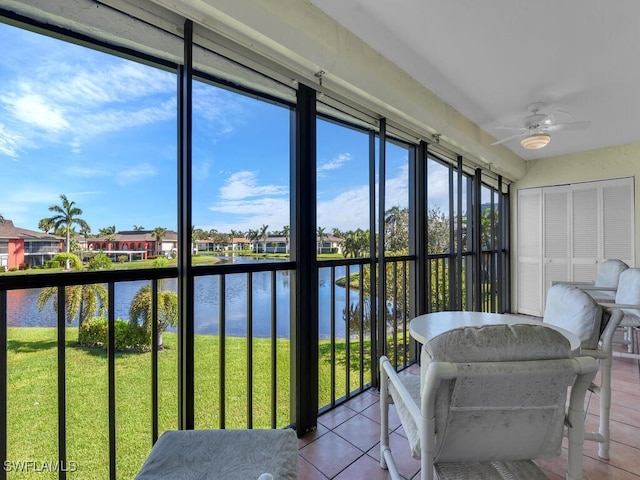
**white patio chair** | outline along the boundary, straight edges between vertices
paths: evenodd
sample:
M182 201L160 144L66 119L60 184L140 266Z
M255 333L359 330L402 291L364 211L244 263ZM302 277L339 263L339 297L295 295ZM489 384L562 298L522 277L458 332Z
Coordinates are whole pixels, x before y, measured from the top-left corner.
M604 259L599 265L597 279L593 282L567 281L553 281L552 286L556 284L564 284L573 285L586 291L592 296L600 300L613 300L617 289L620 274L630 267L624 262L617 259Z
M578 480L582 478L582 449L584 438L584 402L586 390L597 369L597 362L591 357L571 357L569 342L557 331L542 325L493 325L479 328L463 328L452 330L427 341L423 346L421 376L411 375L399 376L385 356L380 359L381 381L381 448L380 462L382 468L388 468L391 479L400 479L389 444L388 417L389 401L395 403L414 456L421 459L421 480L434 479L434 469L439 479L490 479L517 478L531 480L547 478L531 459L560 455L565 420L568 426L569 444L567 479ZM570 405L566 410L567 388L571 387Z
M640 326L640 268L629 268L620 274L620 278L616 292L614 302L600 301L601 304L612 310L621 310L622 316L619 326L625 328L625 341L628 347L626 352L613 351L613 356L618 356L637 359L640 360L640 352L636 335L636 331Z
M585 439L599 442L598 454L601 458L609 459L610 437L611 375L613 345L613 338L622 318L622 312L618 310L612 311L601 306L587 293L576 286L564 284L555 284L548 290L543 322L563 328L579 336L581 340L580 355L590 356L599 361L600 379L599 384L592 383L589 387L590 391L600 397L600 411L598 432L586 432Z

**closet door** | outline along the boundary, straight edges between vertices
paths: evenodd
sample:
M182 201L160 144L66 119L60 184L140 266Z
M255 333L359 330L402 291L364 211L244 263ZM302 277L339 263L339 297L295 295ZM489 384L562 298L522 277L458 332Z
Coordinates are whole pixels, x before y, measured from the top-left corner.
M602 228L600 220L601 216L601 202L599 196L600 188L592 183L575 185L571 192L571 224L572 228L571 255L571 271L569 276L561 280L595 281L598 270L598 262L600 256L601 237L600 233Z
M635 266L634 205L634 178L624 178L602 182L602 238L603 246L602 259L619 259L631 266Z
M542 303L542 198L542 189L541 188L518 190L518 218L517 225L518 231L517 235L518 251L518 309L520 313L539 316Z
M546 298L546 291L554 280L565 280L569 277L570 255L570 213L569 208L570 188L566 186L558 187L544 187L543 192L543 224L544 252L543 261L544 271L543 298Z
M533 315L543 316L547 290L553 280L594 281L597 276L599 262L605 259L619 259L635 267L635 228L634 197L635 189L633 177L619 179L558 186L518 190L518 312Z

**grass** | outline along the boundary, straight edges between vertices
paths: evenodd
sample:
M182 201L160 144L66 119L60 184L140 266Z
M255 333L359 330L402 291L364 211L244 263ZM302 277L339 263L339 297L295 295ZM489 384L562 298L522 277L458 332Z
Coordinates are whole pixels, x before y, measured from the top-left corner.
M26 270L4 271L0 270L0 275L24 275L48 273L64 273L69 272L63 268L43 268L37 267ZM113 269L126 269L149 268L155 268L155 259L151 259L149 260L138 260L130 262L113 262ZM202 255L196 255L192 257L192 265L211 265L220 262L218 258L212 256ZM177 266L177 259L169 259L167 265L168 266Z
M57 349L55 328L27 328L9 327L8 332L7 429L8 461L56 462L58 453ZM89 479L108 479L109 450L108 379L107 355L103 350L77 348L77 328L68 328L66 332L66 414L67 462L74 462L78 470L68 473L68 478ZM116 461L118 478L134 478L151 448L151 352L141 353L117 353L116 358ZM198 335L195 339L195 428L220 428L220 345L218 336ZM226 337L225 342L225 428L247 428L247 342L245 338ZM175 334L164 333L165 350L158 353L159 410L158 414L159 432L177 428L177 351ZM253 428L271 428L271 339L253 339ZM335 365L335 397L346 395L346 340L340 340L335 346L335 363L331 359L331 346L326 340L319 343L319 401L321 406L331 402L331 369ZM277 373L276 408L277 428L291 424L290 403L290 344L288 339L277 339L275 344ZM353 339L350 343L350 391L359 387L359 366L362 359L364 368L364 384L370 382L370 342L363 341L364 357L360 358L360 342ZM9 473L9 478L32 478L32 472ZM40 472L38 478L57 478L57 473Z

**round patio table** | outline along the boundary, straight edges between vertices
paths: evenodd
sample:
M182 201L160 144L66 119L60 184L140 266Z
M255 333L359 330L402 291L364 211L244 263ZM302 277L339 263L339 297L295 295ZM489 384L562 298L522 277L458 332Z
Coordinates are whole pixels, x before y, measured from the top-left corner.
M480 327L490 325L514 325L519 324L544 325L557 331L563 335L569 340L572 352L579 352L581 343L580 338L568 330L531 318L519 315L463 311L443 311L420 315L410 321L410 334L414 339L423 344L429 340L445 332L459 328L470 327Z

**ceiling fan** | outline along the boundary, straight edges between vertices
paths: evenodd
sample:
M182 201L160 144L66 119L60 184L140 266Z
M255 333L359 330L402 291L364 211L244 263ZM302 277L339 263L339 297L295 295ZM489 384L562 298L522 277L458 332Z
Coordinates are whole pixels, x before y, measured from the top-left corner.
M516 138L521 138L520 142L523 148L528 149L539 149L545 147L550 141L552 132L564 130L579 130L587 128L590 124L590 121L573 122L563 123L555 123L551 115L539 113L543 106L542 102L534 102L526 108L531 114L525 118L522 126L497 126L496 129L505 130L517 131L518 133L493 143L490 145L496 145L501 144Z

